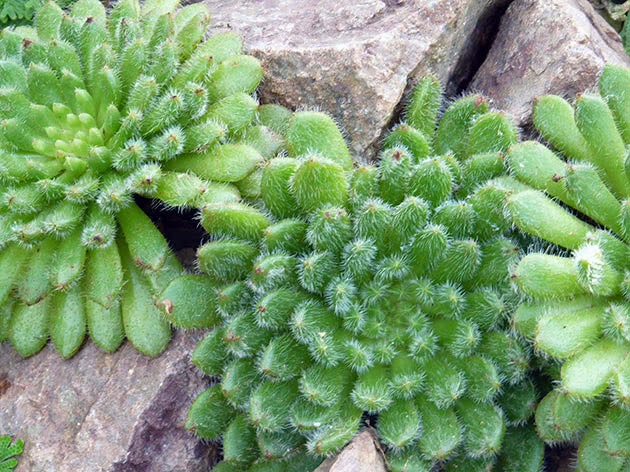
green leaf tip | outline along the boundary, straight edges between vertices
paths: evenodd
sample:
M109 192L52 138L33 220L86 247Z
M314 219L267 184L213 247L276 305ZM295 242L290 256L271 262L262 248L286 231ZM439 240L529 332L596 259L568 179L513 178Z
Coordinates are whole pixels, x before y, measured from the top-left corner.
M11 440L11 436L5 435L0 435L0 472L12 472L18 464L16 456L19 456L23 451L24 441L21 439L17 439L12 442Z

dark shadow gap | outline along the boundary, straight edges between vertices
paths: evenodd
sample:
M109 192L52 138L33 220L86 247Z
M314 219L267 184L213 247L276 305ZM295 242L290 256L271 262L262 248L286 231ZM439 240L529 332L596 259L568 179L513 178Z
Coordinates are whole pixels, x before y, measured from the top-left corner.
M138 205L150 218L166 239L173 250L178 251L188 248L198 248L204 239L207 239L208 235L199 223L199 209L185 209L167 208L164 204L159 201L142 197L135 195L135 201Z
M447 96L455 96L460 94L466 90L472 81L477 72L485 61L499 32L501 20L513 0L503 0L489 6L482 14L479 18L474 28L468 41L469 46L462 50L454 70L446 86L446 92Z

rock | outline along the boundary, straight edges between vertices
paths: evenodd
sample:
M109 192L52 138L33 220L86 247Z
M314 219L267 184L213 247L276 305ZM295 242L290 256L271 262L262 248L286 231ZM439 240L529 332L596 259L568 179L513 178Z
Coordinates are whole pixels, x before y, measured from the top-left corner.
M344 130L352 152L372 158L379 146L382 133L397 118L398 106L404 94L423 74L432 73L449 86L450 92L456 92L459 85L470 79L484 48L492 38L493 24L512 0L362 0L354 2L341 2L337 0L321 0L305 2L301 0L245 0L234 2L219 0L204 0L211 12L211 32L234 30L242 35L248 52L261 58L265 71L260 91L262 102L277 102L294 109L319 109L331 113Z
M313 472L386 472L387 470L379 444L375 433L370 427L362 431L354 437L350 443L335 457L327 459Z
M616 32L593 8L587 0L519 0L511 5L502 19L498 35L486 59L471 83L470 90L482 92L491 98L497 108L506 110L515 118L518 124L527 126L531 118L532 99L545 94L556 94L573 99L577 93L593 87L605 62L630 66L630 60L624 49Z
M105 354L90 341L71 360L62 360L50 343L38 354L28 359L20 358L7 342L0 344L0 433L24 439L26 447L14 472L206 472L215 459L216 449L198 440L184 428L185 415L194 395L203 389L206 381L188 359L199 333L178 331L166 350L159 358L151 359L139 353L127 342L114 354Z

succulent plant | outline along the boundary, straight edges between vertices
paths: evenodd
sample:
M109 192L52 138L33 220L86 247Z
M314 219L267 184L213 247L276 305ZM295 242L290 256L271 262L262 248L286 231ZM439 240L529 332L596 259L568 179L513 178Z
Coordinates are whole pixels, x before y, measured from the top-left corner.
M513 270L512 280L529 299L516 310L513 320L515 330L531 341L557 385L539 404L536 414L536 426L540 437L549 442L579 439L578 470L584 472L604 470L614 472L630 468L630 446L628 431L630 424L630 252L628 246L630 234L630 162L627 157L627 147L630 142L630 70L620 66L606 65L599 79L599 94L589 93L578 95L574 107L558 96L543 96L534 104L533 119L535 126L556 152L537 142L524 142L512 146L509 151L511 170L518 183L507 201L509 212L519 228L544 240L548 246L544 252L532 252L523 258Z
M7 435L0 435L0 472L12 472L18 463L16 457L22 453L24 444L23 439L18 439L12 442L11 441L11 437Z
M252 94L263 75L259 60L241 53L241 39L231 32L204 38L210 14L202 3L177 9L179 0L146 0L142 7L137 0L120 0L108 13L98 0L78 0L67 13L50 0L37 13L34 27L6 28L0 32L0 296L0 341L7 338L20 354L28 357L43 348L49 336L62 357L72 357L87 335L106 352L116 350L126 336L139 351L155 356L165 348L172 334L169 320L153 302L171 279L183 270L161 233L133 200L136 195L152 198L169 207L199 207L258 195L262 164L279 150L283 142L269 126L282 127L283 107L259 107ZM215 319L200 315L194 326L210 326ZM206 283L195 277L190 290Z
M43 5L44 1L42 0L0 0L0 27L1 27L31 24L36 11ZM67 7L76 0L55 0L62 7Z
M388 462L393 471L429 471L435 462L449 459L449 470L482 471L496 461L504 436L513 444L527 444L529 456L514 454L500 457L505 470L538 471L542 460L542 443L525 424L532 415L537 393L528 378L529 352L506 328L514 296L507 271L519 255L519 248L509 237L511 224L504 213L504 151L517 140L514 125L501 113L490 112L483 96L462 97L447 108L436 127L441 94L438 82L428 77L417 85L406 108L405 120L386 136L378 168L368 164L352 170L347 149L331 120L321 113L295 112L288 124L286 147L296 158L277 158L267 163L261 176L262 204L223 202L208 204L202 210L201 223L211 237L198 251L199 268L218 283L205 297L203 310L213 311L222 322L197 345L191 359L205 373L222 379L198 395L189 410L186 425L201 438L223 438L224 459L214 471L310 471L327 455L334 453L353 437L367 415L377 415L377 432L388 449ZM197 312L176 290L168 294L171 317L185 321ZM185 276L174 279L171 285L185 284Z

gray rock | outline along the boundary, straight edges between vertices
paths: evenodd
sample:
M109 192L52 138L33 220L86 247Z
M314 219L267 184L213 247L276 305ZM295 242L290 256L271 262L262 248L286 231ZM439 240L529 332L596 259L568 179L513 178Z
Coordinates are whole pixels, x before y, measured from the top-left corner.
M354 437L352 441L336 456L325 460L314 472L386 472L387 470L381 449L373 429L367 428Z
M185 415L194 395L203 389L207 379L199 375L189 358L199 334L176 332L168 348L159 358L151 359L139 353L127 342L115 354L107 355L89 341L71 360L61 360L50 342L38 355L22 360L6 342L0 344L0 433L24 439L25 447L15 472L197 472L208 470L216 454L215 446L202 443L184 428Z
M319 109L331 113L344 130L352 152L370 158L378 148L382 132L397 116L399 102L415 82L426 73L433 73L444 83L449 83L452 92L469 79L484 46L492 37L492 21L501 14L512 0L363 0L342 3L338 0L242 0L235 2L220 0L205 0L212 14L211 31L233 30L242 34L248 52L262 59L265 71L261 91L261 101L281 103L293 109Z
M481 92L492 98L496 107L508 111L520 125L527 125L531 118L532 101L535 97L547 94L558 94L572 100L577 93L593 87L603 66L607 62L630 66L630 61L615 30L596 12L587 0L520 0L511 4L502 20L499 32L487 58L470 85L470 90Z

